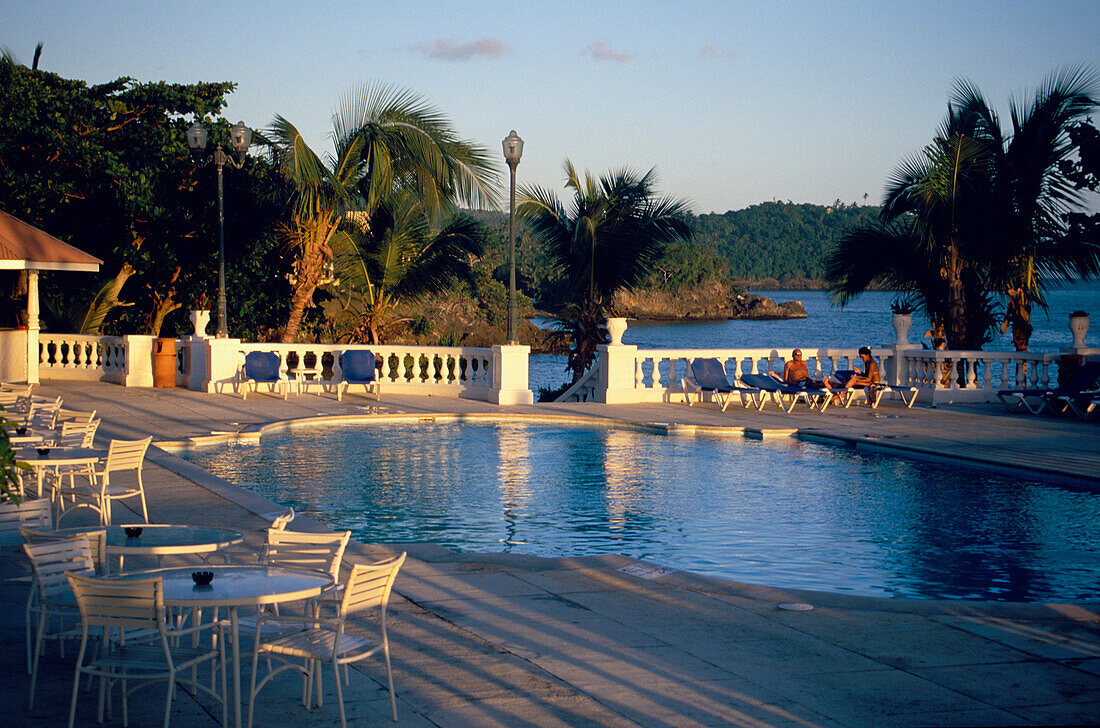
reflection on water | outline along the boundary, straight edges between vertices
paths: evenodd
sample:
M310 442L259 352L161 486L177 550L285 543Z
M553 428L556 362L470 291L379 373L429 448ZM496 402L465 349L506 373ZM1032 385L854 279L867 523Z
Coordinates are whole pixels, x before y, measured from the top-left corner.
M552 556L621 553L700 573L769 585L875 595L1032 601L1100 599L1100 495L1046 484L992 477L981 472L849 451L792 440L762 442L738 439L669 437L628 431L527 425L424 424L391 426L371 425L300 429L265 437L261 446L231 446L200 450L188 457L214 473L336 527L351 529L364 542L434 542L465 551L529 553Z

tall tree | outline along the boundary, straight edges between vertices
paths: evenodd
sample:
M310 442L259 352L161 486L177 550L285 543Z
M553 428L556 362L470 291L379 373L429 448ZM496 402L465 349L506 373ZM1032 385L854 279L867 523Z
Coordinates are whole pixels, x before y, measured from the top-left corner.
M568 158L564 165L566 188L574 194L568 209L552 192L537 186L524 189L518 211L535 238L545 246L552 265L564 283L564 297L557 317L558 329L572 338L568 366L576 383L595 359L597 345L608 341L603 325L613 295L617 290L636 288L652 270L653 263L665 246L690 235L687 219L690 212L686 201L659 196L653 191L657 173L652 169L642 175L628 169L617 170L597 179L587 172L582 180Z
M276 161L295 192L289 221L282 230L288 246L295 254L290 310L281 340L294 341L306 306L312 305L315 290L331 268L336 248L352 245L346 213L357 213L359 220L369 222L386 201L412 195L428 220L439 220L455 210L458 203L473 205L497 204L497 177L486 150L457 136L443 116L415 93L386 85L368 85L348 95L332 120L335 154L323 160L305 142L295 126L278 115L270 131Z
M1017 349L1027 349L1032 303L1043 305L1042 291L1052 278L1096 275L1099 266L1098 249L1067 234L1067 216L1079 208L1081 200L1065 172L1065 160L1072 150L1066 129L1095 106L1095 79L1079 69L1052 74L1027 108L1015 103L1012 108L1013 134L1005 138L997 118L978 90L964 80L958 83L941 130L920 158L905 162L891 180L878 224L861 226L842 237L828 259L828 275L837 300L843 304L875 282L918 292L934 325L941 322L949 348L979 348L987 338L992 293L1003 292L1009 301L1006 323L1012 322Z

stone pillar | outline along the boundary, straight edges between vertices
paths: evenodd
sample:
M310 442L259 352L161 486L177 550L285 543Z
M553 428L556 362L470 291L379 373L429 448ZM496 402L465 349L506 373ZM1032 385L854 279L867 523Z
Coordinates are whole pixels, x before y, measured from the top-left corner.
M896 344L886 355L885 355L884 370L883 374L886 382L893 386L908 386L903 358L906 351L918 350L922 348L919 344Z
M636 403L635 382L635 366L637 346L631 345L599 345L597 349L599 356L599 377L595 395L597 401L605 403Z
M122 337L125 343L126 367L122 384L127 387L150 387L154 386L153 367L153 345L154 337L150 335L127 335Z
M185 384L189 390L203 391L207 378L209 355L207 343L213 338L203 335L193 335L180 338L181 345L187 348L188 352L189 370Z
M494 345L492 349L493 353L493 376L494 388L491 401L496 404L507 405L533 404L533 395L529 387L528 371L530 347L523 345Z
M28 332L26 344L26 381L30 384L40 384L39 373L39 334L40 333L38 270L28 270L27 284L28 284L27 296Z
M205 345L207 356L205 364L206 375L199 388L202 392L232 392L238 369L241 339L221 338L206 338Z

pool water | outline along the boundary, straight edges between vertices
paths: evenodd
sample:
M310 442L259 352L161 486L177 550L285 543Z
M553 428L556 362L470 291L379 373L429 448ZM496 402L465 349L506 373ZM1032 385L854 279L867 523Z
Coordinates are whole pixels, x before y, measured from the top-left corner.
M523 424L417 424L304 427L264 436L261 445L229 445L195 450L185 456L214 474L305 513L364 542L433 542L462 551L568 556L619 553L702 574L767 585L876 596L1019 601L1070 601L1100 598L1100 494L1052 484L999 477L977 470L869 454L796 440L766 441L711 437L672 437L637 431Z

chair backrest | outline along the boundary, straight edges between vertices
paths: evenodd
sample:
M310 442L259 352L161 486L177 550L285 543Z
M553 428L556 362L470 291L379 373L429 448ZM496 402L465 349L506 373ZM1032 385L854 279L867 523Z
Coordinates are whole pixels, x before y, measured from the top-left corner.
M129 470L139 470L142 466L145 455L152 440L151 436L140 440L133 441L119 440L111 440L109 447L104 471L108 473Z
M699 386L705 388L727 387L729 383L723 366L717 358L700 358L692 361L691 368L692 377Z
M342 369L344 380L360 383L373 382L376 377L376 366L374 352L367 350L351 350L343 352L342 361Z
M399 556L383 561L370 564L354 564L346 584L340 610L340 616L345 617L350 614L379 606L384 619L385 611L396 576L406 557L406 553L402 552Z
M69 589L66 575L71 573L95 576L95 563L93 559L89 539L82 537L78 537L37 543L25 543L23 548L31 563L34 574L38 598L46 600L66 594Z
M86 423L90 422L95 418L96 410L86 411L67 409L63 407L58 410L57 419L58 423L71 422L79 422Z
M26 527L44 529L53 529L52 511L49 499L45 498L26 500L18 504L11 502L0 503L0 545L18 545L22 543L22 538L19 533L20 527Z
M273 519L270 528L271 530L280 531L285 530L288 524L294 520L296 514L293 508L289 506L287 510Z
M109 567L106 549L106 529L90 529L86 531L75 532L71 531L62 535L55 531L38 528L20 527L19 532L25 544L34 545L83 538L87 540L89 545L95 573L102 575L109 573Z
M311 533L269 529L267 533L267 542L264 557L266 563L285 567L325 572L338 581L340 564L343 554L351 535L350 531L323 533Z
M164 623L163 582L162 578L136 580L124 579L102 579L73 573L66 576L76 599L85 631L90 627L130 629L150 628L159 631L164 641Z
M101 420L97 419L89 421L65 421L61 423L61 432L56 441L56 445L60 447L79 447L88 448L92 447L94 437Z
M279 371L280 359L279 355L273 352L249 352L245 357L244 370L245 378L254 380L258 382L276 382L279 378Z
M1062 389L1068 392L1078 392L1088 390L1095 389L1100 376L1100 362L1095 361L1083 363Z
M38 431L51 430L55 428L60 405L60 399L56 402L31 402L27 418L27 422L32 429Z

